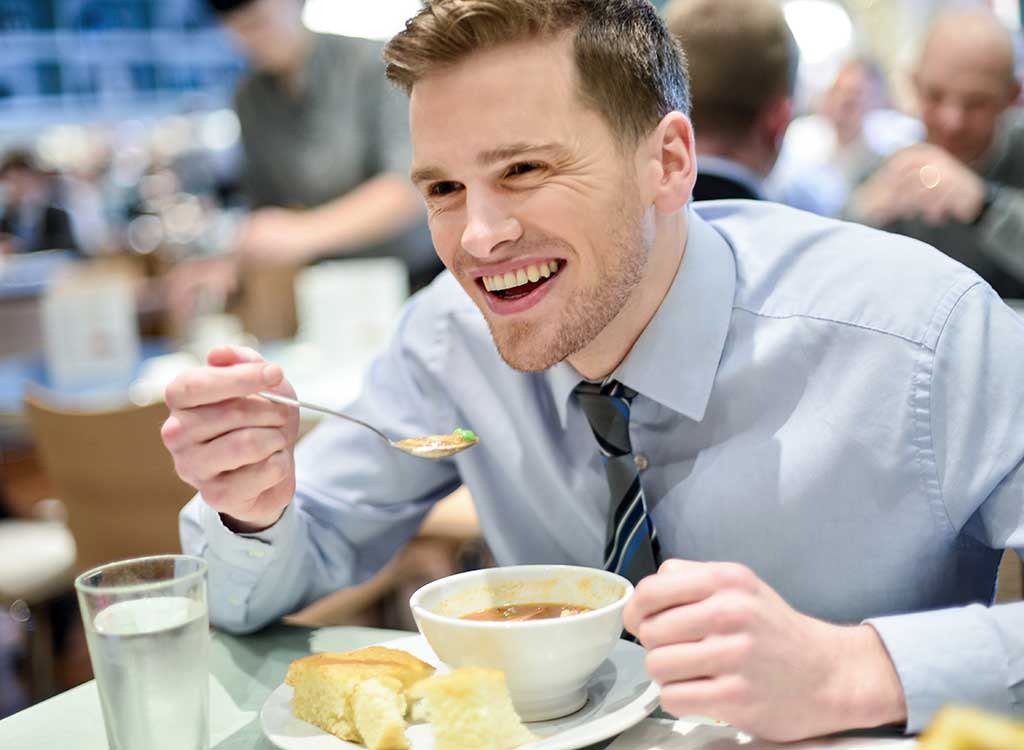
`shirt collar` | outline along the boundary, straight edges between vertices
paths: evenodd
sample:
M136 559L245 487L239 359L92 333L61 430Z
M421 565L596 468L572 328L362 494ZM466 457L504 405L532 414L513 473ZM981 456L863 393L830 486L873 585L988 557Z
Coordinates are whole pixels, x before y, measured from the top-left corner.
M763 198L764 194L764 180L747 166L731 159L724 157L706 154L698 156L698 172L719 176L733 181L741 185L754 195Z
M703 418L711 393L731 321L736 281L736 267L731 249L723 238L694 211L690 209L687 244L683 261L662 304L623 362L611 376L639 393L695 421ZM581 376L568 362L561 362L547 373L562 428L567 428L568 401Z

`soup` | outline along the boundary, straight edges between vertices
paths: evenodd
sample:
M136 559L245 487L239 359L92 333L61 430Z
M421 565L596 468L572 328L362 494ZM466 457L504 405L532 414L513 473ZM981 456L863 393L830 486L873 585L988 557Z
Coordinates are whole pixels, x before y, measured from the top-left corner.
M504 622L562 618L591 611L592 608L580 605L573 605L558 603L525 603L493 607L480 611L464 615L460 619L480 621L500 621Z

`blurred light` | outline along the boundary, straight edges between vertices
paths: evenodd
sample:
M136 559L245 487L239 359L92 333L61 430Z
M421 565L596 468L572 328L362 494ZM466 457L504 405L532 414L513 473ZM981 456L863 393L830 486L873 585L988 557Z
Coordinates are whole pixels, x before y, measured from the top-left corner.
M209 150L216 151L226 151L236 144L240 136L240 126L239 121L234 111L229 109L222 109L211 112L204 117L200 126L200 140L203 146Z
M372 3L366 3L337 0L307 0L303 14L303 21L312 31L379 40L386 40L404 28L404 23L422 8L421 0L378 0Z
M145 214L137 217L131 221L126 230L126 238L128 246L136 253L145 255L153 252L159 248L163 241L164 235L162 222L156 216Z
M996 14L1013 32L1021 29L1021 14L1022 8L1019 0L993 0L993 9Z
M850 17L843 7L831 0L789 0L784 6L785 16L800 49L801 61L813 66L831 61L846 54L852 46L853 38L853 25Z
M168 239L172 242L180 244L186 244L195 240L199 235L203 227L204 213L201 203L196 196L180 192L174 199L172 203L163 213L164 228Z

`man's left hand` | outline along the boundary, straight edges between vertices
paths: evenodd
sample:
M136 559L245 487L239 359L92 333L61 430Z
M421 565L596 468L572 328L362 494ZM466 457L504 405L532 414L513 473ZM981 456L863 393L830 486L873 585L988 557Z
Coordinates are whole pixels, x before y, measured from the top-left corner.
M668 560L657 573L641 581L625 610L625 625L647 649L646 668L661 688L661 705L676 716L697 714L719 719L767 740L790 741L846 730L905 721L906 708L900 681L879 636L871 626L837 626L798 613L750 570L738 564Z

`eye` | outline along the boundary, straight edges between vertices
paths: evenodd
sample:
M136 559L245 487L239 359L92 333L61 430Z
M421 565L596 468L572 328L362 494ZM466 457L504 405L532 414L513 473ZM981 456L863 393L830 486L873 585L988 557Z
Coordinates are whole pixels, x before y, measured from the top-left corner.
M505 177L515 177L527 174L541 169L542 165L535 162L519 162L508 167L505 172Z
M442 197L455 192L461 187L459 183L450 181L442 181L430 184L428 188L428 195L431 197Z

